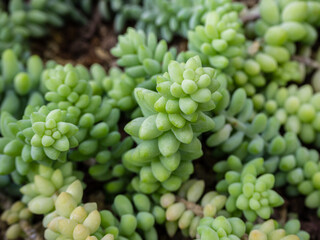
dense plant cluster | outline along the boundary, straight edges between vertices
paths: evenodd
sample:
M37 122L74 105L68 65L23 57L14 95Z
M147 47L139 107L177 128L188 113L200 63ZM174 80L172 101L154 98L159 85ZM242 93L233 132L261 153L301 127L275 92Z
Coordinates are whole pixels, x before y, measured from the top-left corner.
M319 51L312 53L317 44L320 21L320 2L310 0L261 0L255 8L249 9L242 3L225 0L82 0L10 0L0 4L0 191L19 200L1 214L1 220L7 224L6 239L29 238L28 226L40 218L45 229L44 238L48 240L159 240L158 226L163 226L171 238L179 234L196 240L310 240L310 235L301 229L300 221L295 216L276 222L274 213L276 208L284 205L284 199L299 195L304 196L306 207L314 210L320 218L320 101ZM35 38L43 37L53 28L62 27L69 21L85 25L94 14L114 24L114 28L120 35L111 53L117 60L117 66L107 69L96 63L88 68L82 65L59 64L52 60L45 62L38 56L31 55L30 42ZM205 170L215 183L207 184L204 176L195 173L195 161L209 163L213 167ZM86 193L98 187L103 187L103 204L92 201ZM181 50L170 43L177 37L187 39L187 49Z

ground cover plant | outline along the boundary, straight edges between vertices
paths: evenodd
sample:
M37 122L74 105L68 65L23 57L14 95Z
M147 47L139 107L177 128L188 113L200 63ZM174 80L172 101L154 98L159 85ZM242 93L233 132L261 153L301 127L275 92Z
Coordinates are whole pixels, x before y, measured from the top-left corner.
M205 0L8 0L0 2L0 239L55 240L151 240L183 239L206 240L320 240L320 50L319 46L320 2L315 0L261 0L257 1Z

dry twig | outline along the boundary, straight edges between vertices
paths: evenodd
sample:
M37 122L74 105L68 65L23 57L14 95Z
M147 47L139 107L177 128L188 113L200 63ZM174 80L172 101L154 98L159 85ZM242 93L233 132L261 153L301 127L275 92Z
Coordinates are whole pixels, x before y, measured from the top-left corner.
M24 220L20 222L20 224L21 228L26 235L25 239L28 240L43 240L42 234L40 232L39 234L42 225L41 222L33 226L28 221Z
M260 18L260 13L255 11L250 11L248 12L247 12L241 16L240 17L242 22L245 24L249 22L254 21Z
M176 201L181 202L185 205L187 209L192 211L195 215L202 217L203 215L203 207L202 207L199 205L193 202L190 202L186 200L183 198L176 196Z
M247 50L249 55L253 56L254 55L259 51L261 44L259 40L254 41L250 46L249 46Z
M302 56L296 56L298 55L294 56L293 55L292 59L297 61L305 65L306 66L313 68L320 69L320 63L310 58Z

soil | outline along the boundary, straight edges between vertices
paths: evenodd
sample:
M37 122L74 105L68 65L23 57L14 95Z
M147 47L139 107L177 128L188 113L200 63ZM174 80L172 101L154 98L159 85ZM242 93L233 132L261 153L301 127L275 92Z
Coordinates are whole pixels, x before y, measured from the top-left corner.
M88 24L84 26L77 25L73 23L69 23L64 27L60 29L51 29L49 34L46 38L40 39L35 39L31 41L32 53L37 54L45 61L54 59L59 64L73 63L71 64L82 64L88 67L95 63L99 63L107 70L116 65L116 60L110 53L110 49L115 46L117 40L117 36L111 24L103 23L97 11ZM302 229L310 233L312 240L316 240L320 239L320 220L316 215L316 211L304 208L303 197L286 199L284 206L275 210L273 217L280 222L286 221L288 215L292 212L297 214L302 225ZM204 148L204 156L199 160L195 161L195 172L193 177L206 180L207 189L212 189L215 185L215 180L213 171L211 170L214 163L218 159L213 159L210 153L210 149ZM109 209L110 205L106 204L105 194L102 189L102 184L89 184L94 181L86 176L88 187L86 191L85 197L87 201L96 201L100 209ZM41 225L41 218L36 218L33 226L29 226L38 232L38 234L30 235L30 240L41 240L43 235ZM180 52L187 48L187 41L181 38L176 38L171 45L177 47ZM6 198L8 197L0 194L0 206L5 209L13 200ZM161 240L169 240L164 227L157 228ZM5 239L4 234L7 225L0 221L0 239ZM241 0L249 6L256 5L256 0ZM176 239L184 239L180 233L173 238ZM285 196L284 190L280 189L281 195Z
M64 27L60 29L51 29L50 33L46 38L40 39L35 39L31 40L32 53L39 55L44 60L54 60L60 64L72 63L73 65L77 64L81 64L88 67L95 63L100 64L107 70L113 66L116 66L116 60L110 53L111 48L115 46L117 41L117 36L113 29L112 25L103 23L98 12L96 12L90 22L84 26L73 23L69 23Z

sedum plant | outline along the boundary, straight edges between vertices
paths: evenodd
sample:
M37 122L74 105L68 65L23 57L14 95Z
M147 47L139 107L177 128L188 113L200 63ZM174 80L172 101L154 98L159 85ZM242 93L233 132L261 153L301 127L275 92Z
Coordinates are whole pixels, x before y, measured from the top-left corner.
M123 195L119 195L115 198L114 205L114 209L120 217L120 220L109 210L98 211L96 202L82 204L83 189L80 181L78 179L70 185L64 191L60 193L55 202L55 210L44 217L43 224L46 227L45 238L49 240L53 239L66 238L92 240L111 240L134 239L142 239L136 229L143 230L146 239L158 239L157 234L153 226L154 222L163 219L163 212L159 211L161 208L154 206L153 209L154 215L150 213L151 209L151 203L147 196L142 194L137 194L133 196L133 201L138 213L134 217L133 206L130 200Z
M102 92L102 81L106 74L102 67L98 65L91 66L91 73L81 65L74 67L72 65L60 66L50 69L44 73L44 83L49 91L45 94L45 98L49 101L48 106L49 109L61 109L66 111L67 123L75 125L79 129L75 136L79 144L78 148L73 147L73 151L70 152L70 158L74 160L81 161L96 156L99 152L120 142L120 135L117 124L120 116L120 112L117 108L113 108L109 100Z
M197 230L198 238L195 239L199 239L208 240L215 239L224 239L237 240L241 239L245 232L246 228L245 224L241 219L237 218L227 218L223 216L220 216L216 218L211 218L207 217L202 219L199 226Z
M125 35L119 36L118 43L111 51L111 52L115 57L119 58L117 62L119 66L123 67L125 69L125 73L130 77L135 78L144 78L147 80L155 75L162 74L168 71L168 66L171 60L175 60L176 51L177 50L173 48L169 49L166 41L162 40L158 42L156 37L153 33L147 34L142 31L138 31L129 27Z
M283 172L291 170L297 165L292 166L292 169L279 168L279 162L286 158L293 158L302 147L302 145L295 133L290 131L286 132L282 135L280 131L281 124L277 120L276 115L268 118L267 114L258 112L254 110L256 100L247 97L244 89L238 88L231 97L227 92L223 92L223 99L217 105L213 119L215 122L215 128L211 131L211 135L207 138L206 142L209 147L213 148L212 155L217 157L228 158L227 155L231 154L237 157L236 162L240 161L247 162L259 156L264 156L265 160L265 166L268 172L273 173L279 170ZM228 170L237 168L237 164L227 166L227 161L220 161L214 166L214 170L222 175ZM233 160L230 159L230 165Z
M279 154L279 150L275 150L273 146L274 145L273 141L280 135L279 130L279 125L275 118L267 118L266 114L255 112L253 101L247 97L245 90L242 87L233 92L232 96L226 91L224 91L222 100L217 104L217 108L214 110L215 114L212 119L215 121L215 127L212 131L212 134L207 138L206 142L209 147L215 147L219 146L218 150L227 153L234 153L242 159L251 156L258 156L263 154L266 152L271 155Z
M136 236L142 237L145 239L155 240L158 239L157 230L156 232L155 225L156 223L161 224L165 221L165 214L163 209L157 205L152 204L152 202L146 194L137 193L133 195L131 200L124 195L119 194L115 198L113 204L113 208L115 212L119 217L119 234L130 239Z
M89 173L95 180L105 182L104 188L107 192L111 194L120 193L131 188L129 185L132 175L125 167L121 162L121 158L123 154L127 151L133 147L133 141L130 137L126 137L122 142L117 143L113 146L112 146L110 150L103 150L103 149L96 154L94 163L89 169Z
M173 237L175 234L178 228L182 230L183 235L188 237L195 238L197 234L197 230L203 218L209 217L214 217L221 214L227 199L225 195L221 195L214 191L210 191L204 194L205 184L203 180L199 180L191 179L183 184L176 195L172 193L167 193L161 196L160 201L161 206L166 209L166 229L169 236Z
M59 0L58 1L46 0L45 1L33 0L27 3L21 0L9 0L9 8L10 16L15 25L25 36L30 37L42 37L48 33L48 30L46 26L62 27L65 23L65 17L70 16L72 19L81 23L85 23L86 20L79 10L77 10L71 0L67 2Z
M5 236L8 239L16 239L20 237L24 237L25 235L21 225L24 224L21 222L26 221L30 221L32 217L32 213L29 210L27 206L23 203L19 201L17 201L8 209L3 212L1 216L1 221L2 221L6 222L9 226L6 231Z
M306 232L302 231L300 231L300 222L296 220L290 220L285 224L284 228L279 228L278 224L275 220L271 219L267 221L266 221L261 224L257 224L254 228L254 229L250 231L248 239L251 240L265 239L269 240L273 239L286 240L307 240L311 237Z
M306 195L305 201L305 205L310 208L315 209L317 209L317 215L320 216L320 192L319 183L320 169L319 160L315 161L309 157L309 160L306 161L302 170L301 168L290 172L291 176L289 177L293 178L293 176L299 176L299 177L301 181L300 182L296 181L293 185L294 187L292 191L295 193L296 192ZM297 172L301 174L298 175Z
M142 1L140 0L112 0L114 1L106 0L100 0L96 2L89 0L82 0L78 1L74 0L74 5L85 13L85 15L90 16L95 7L97 7L97 11L101 16L102 19L107 22L114 20L113 25L114 28L117 33L121 33L123 31L130 21L137 21L142 13L142 8L140 5Z
M136 23L136 28L142 29L146 32L152 32L161 38L165 39L167 41L171 41L175 36L179 35L187 38L189 30L193 30L196 26L202 22L207 13L213 10L223 11L227 11L230 9L235 9L239 11L244 8L242 4L232 3L228 0L224 1L207 0L197 1L189 1L173 0L175 1L162 0L152 1L148 0L144 0L142 9L143 13Z
M177 62L171 62L168 67L168 72L157 78L157 92L139 88L135 89L135 96L144 116L136 119L127 124L124 130L136 139L138 146L125 154L123 159L126 167L130 170L139 174L132 182L134 188L145 193L153 193L161 187L169 191L177 190L193 171L191 161L201 156L202 154L200 141L196 138L199 133L207 131L213 127L213 121L208 117L203 112L212 110L220 99L221 95L219 91L220 83L214 77L214 70L209 68L202 68L200 58L195 57L190 59L184 64L180 64Z
M55 202L55 211L47 215L43 220L43 224L46 228L45 235L45 239L49 240L53 240L61 238L71 238L77 240L94 240L98 239L105 240L115 239L113 235L109 233L101 237L99 235L99 229L101 222L101 217L99 212L95 203L88 203L81 206L81 202L83 194L83 190L80 181L75 181L64 191L60 193Z
M73 171L73 167L71 162L67 162L69 163L59 164L54 168L47 167L43 165L39 165L36 170L28 174L29 183L24 185L20 190L23 195L22 201L27 204L30 211L35 214L48 214L54 209L54 205L57 197L60 193L65 191L69 185L78 179L82 180L83 176L82 172Z
M260 109L265 111L268 115L275 116L280 124L283 126L286 131L295 132L304 143L317 143L318 129L319 124L318 121L318 111L319 107L318 102L319 94L313 94L313 90L311 86L307 84L299 88L295 85L291 85L287 88L281 88L277 91L277 84L270 84L266 89L264 95L261 99L265 102L263 110L262 105L257 105Z
M33 0L26 2L22 0L11 0L6 1L7 5L6 7L0 5L0 25L2 30L0 40L0 53L4 52L7 49L12 48L15 53L24 60L30 55L29 38L38 38L43 37L49 33L48 26L61 27L65 24L65 18L70 15L73 20L84 24L87 20L75 6L71 1L64 1L60 0L56 1L52 0Z
M214 165L214 171L218 174L217 179L223 179L225 174L229 171L239 171L243 163L250 162L255 158L260 156L264 156L264 173L272 173L275 177L275 187L281 187L286 186L287 193L291 196L295 196L300 194L309 196L314 190L313 185L310 180L311 176L317 172L318 154L313 148L309 150L303 147L297 136L293 132L289 131L282 135L279 130L281 125L275 116L269 118L263 113L258 114L253 110L256 100L247 99L244 89L238 89L234 93L230 100L222 100L217 106L217 117L213 118L216 123L212 133L207 140L207 144L211 147L217 147L213 151L213 156L225 158L227 154L231 154L226 161L220 161ZM223 186L224 180L217 187ZM311 164L313 171L309 171Z
M110 21L111 16L113 11L115 13L114 24L113 24L115 29L118 33L123 31L128 23L128 22L133 20L137 21L141 15L142 11L143 11L141 6L140 5L142 1L140 0L118 0L114 1L106 0L100 0L98 4L99 11L103 18L106 20ZM82 5L86 5L88 6L90 1L86 0L84 0ZM110 3L110 8L109 6Z
M111 98L110 101L113 106L118 108L123 111L128 111L133 109L137 105L133 94L134 89L139 83L145 80L142 78L133 78L124 73L118 68L111 68L109 71L109 75L102 80L103 87L109 97Z
M289 81L302 82L305 74L305 69L303 65L290 59L295 53L295 43L299 42L308 45L313 45L315 35L314 22L312 24L294 19L290 20L285 19L281 20L279 7L275 1L261 1L259 11L261 12L262 20L258 20L254 26L254 37L256 37L253 41L246 39L243 24L239 14L236 9L228 8L225 12L218 9L207 14L205 23L201 24L192 31L189 32L189 52L181 54L186 56L190 55L199 54L203 59L205 64L219 69L229 77L229 87L232 91L238 87L243 87L249 96L253 95L270 80L278 83L284 85ZM274 14L274 19L270 21L267 16ZM268 6L270 4L270 8L263 6ZM287 14L286 10L282 10Z
M273 174L275 181L275 187L286 187L286 193L290 196L295 196L302 195L306 196L305 201L306 208L307 207L315 209L319 209L319 194L317 182L319 169L319 155L317 151L313 149L309 149L300 146L293 152L289 154L281 156L274 156L264 161L263 168L264 168L263 173ZM226 192L227 181L226 179L228 174L230 174L234 171L238 171L243 166L241 159L231 154L226 161L220 161L214 165L214 170L218 175L217 177L220 181L217 186L218 191ZM319 214L319 210L317 210L317 214ZM252 159L248 164L253 161Z
M227 191L229 195L226 204L226 208L228 212L234 212L240 210L249 221L253 222L258 216L264 219L269 219L273 211L273 207L281 206L284 202L283 198L276 192L272 189L275 183L275 177L271 174L264 174L263 160L261 157L248 162L240 171L228 171L225 175L225 180L220 181L217 186L218 191Z
M26 63L24 65L18 58L18 56L12 49L8 49L3 52L1 56L0 87L0 100L1 98L0 112L8 112L16 117L20 118L23 113L25 108L29 105L36 107L44 104L44 99L41 93L41 78L42 72L45 67L42 61L39 56L34 55L26 59Z
M320 216L320 162L317 148L319 144L318 90L318 67L319 54L311 54L318 39L320 5L318 1L280 0L261 0L256 8L248 9L241 3L235 3L228 0L155 0L76 1L48 0L10 0L0 3L0 190L21 199L2 214L2 220L11 225L6 234L7 239L27 238L29 234L24 225L31 223L32 214L44 215L45 238L49 240L158 240L157 225L164 225L171 238L180 229L183 236L201 240L213 239L286 240L310 240L309 234L301 230L299 220L291 219L283 226L270 219L274 208L283 205L284 199L273 188L289 197L301 195L305 196L305 205ZM98 63L88 68L82 65L60 65L50 60L45 65L38 56L30 56L29 38L45 36L49 31L49 26L60 27L70 18L80 23L85 23L95 7L97 15L89 28L96 32L99 19L109 20L113 18L116 32L123 31L129 20L137 29L129 28L110 52L117 58L117 65L108 72ZM207 187L216 191L205 192L205 181L189 179L195 168L194 161L206 153L201 161L212 162L217 184ZM92 198L90 191L84 195L85 182L90 184L98 182L96 187L103 187L107 193L105 198L108 210L99 210L96 203L82 203L82 198ZM174 41L172 47L167 43L177 36L187 37L187 50L178 52L184 45ZM303 83L313 74L312 85ZM23 196L18 196L14 190L19 186ZM292 81L303 86L287 85ZM210 149L201 147L204 140Z
M280 228L278 223L275 220L271 219L260 224L256 224L250 231L246 228L246 224L240 219L236 217L231 218L227 218L223 216L220 216L215 219L207 217L202 219L198 228L198 239L202 239L206 240L213 239L241 239L246 237L250 240L272 239L291 240L307 240L310 238L309 234L305 232L300 230L300 222L297 220L289 220L282 229ZM249 236L244 235L246 231L249 232Z
M11 225L20 221L21 220L29 220L32 216L31 212L29 210L26 205L22 202L21 201L17 201L8 209L2 213L1 218L1 220L6 222L9 225Z
M144 0L142 9L143 13L138 20L136 25L137 29L145 30L143 32L149 32L153 33L167 41L171 41L174 35L182 35L186 36L188 28L188 18L191 18L193 11L192 7L197 8L194 4L194 1L181 1L177 0L173 1L162 0L152 1L148 0ZM193 21L199 21L199 19L193 17ZM198 7L199 12L201 11Z
M23 33L19 33L19 28L16 27L9 14L6 12L0 7L0 25L3 33L1 38L0 41L0 52L1 54L7 49L11 48L17 55L21 56L21 55L25 57L25 55L29 54L28 49L28 44L24 41L25 37Z
M192 31L190 31L188 36L190 40L188 48L191 53L198 54L205 59L204 63L218 69L226 69L230 63L232 58L243 57L244 53L244 46L245 38L241 30L241 22L238 18L238 12L230 10L228 11L213 11L207 14L205 22L205 25L199 25Z
M66 162L66 156L69 149L74 148L78 146L78 141L75 136L79 128L75 125L66 121L66 111L61 110L57 109L50 111L47 107L43 106L37 111L30 114L30 119L22 120L21 125L27 126L23 129L21 129L22 134L25 138L24 140L26 143L31 145L31 151L30 153L33 160L41 161L46 157L52 160L58 160L62 162Z
M80 117L86 112L91 113L95 113L101 103L101 97L93 94L93 90L88 80L81 77L81 72L79 68L74 67L70 64L63 67L59 65L54 68L55 69L50 69L45 72L43 81L48 91L45 95L46 100L49 101L49 108L54 109L58 108L59 109L68 111L68 116L70 121L76 124L78 123Z

